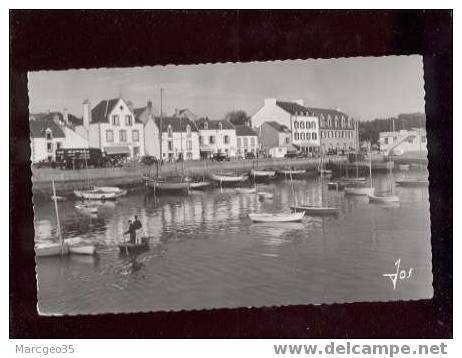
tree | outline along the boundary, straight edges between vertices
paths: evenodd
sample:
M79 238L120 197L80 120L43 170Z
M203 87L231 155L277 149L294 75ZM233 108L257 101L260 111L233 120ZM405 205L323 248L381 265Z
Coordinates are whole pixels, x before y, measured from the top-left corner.
M251 125L251 120L250 116L248 116L246 112L242 110L233 110L235 111L231 111L226 114L225 119L229 121L234 125Z

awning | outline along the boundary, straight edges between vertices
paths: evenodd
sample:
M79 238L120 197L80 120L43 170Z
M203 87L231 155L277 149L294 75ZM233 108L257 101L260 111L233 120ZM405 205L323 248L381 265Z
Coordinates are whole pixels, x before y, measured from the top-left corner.
M214 152L213 148L212 148L208 146L200 146L200 151L203 152Z
M130 154L130 150L128 146L112 146L110 147L104 147L104 151L105 151L107 155L126 154Z

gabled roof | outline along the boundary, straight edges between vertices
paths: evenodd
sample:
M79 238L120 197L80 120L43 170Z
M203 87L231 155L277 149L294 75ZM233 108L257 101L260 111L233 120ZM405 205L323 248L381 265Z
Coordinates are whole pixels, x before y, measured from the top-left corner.
M109 122L108 116L120 100L124 101L125 105L131 110L129 105L124 99L118 98L113 99L105 100L100 101L91 111L92 116L91 123L105 123ZM135 122L141 123L137 119L135 115Z
M248 126L244 125L239 125L235 126L237 136L258 136L257 132L252 128Z
M79 118L71 114L68 114L68 122L72 125L74 126L83 125L83 118Z
M171 126L173 132L185 132L189 123L192 132L197 132L198 130L194 122L189 119L185 117L156 117L155 120L158 127L160 128L160 124L162 121L162 127L161 132L167 132L168 127Z
M50 129L54 138L64 138L65 136L64 132L60 126L54 122L54 120L44 118L46 119L37 119L29 121L30 127L30 137L35 138L45 138L47 129Z
M195 122L199 130L200 129L205 129L205 125L206 121L208 124L208 128L206 129L213 130L217 130L221 128L219 128L220 122L222 125L222 129L234 129L235 127L227 120L210 120L207 118L201 118L195 121Z
M290 131L288 127L279 123L275 121L270 121L268 122L264 122L269 125L273 128L279 132L290 133Z
M277 101L276 103L279 107L293 115L298 115L296 114L301 113L305 116L320 116L322 113L325 117L330 114L333 118L336 115L341 117L342 116L349 117L344 113L334 109L325 109L321 108L309 107L302 106L294 102Z

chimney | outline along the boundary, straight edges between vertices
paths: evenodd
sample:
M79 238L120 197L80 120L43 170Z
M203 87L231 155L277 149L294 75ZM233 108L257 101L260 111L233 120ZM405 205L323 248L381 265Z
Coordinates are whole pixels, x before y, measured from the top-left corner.
M91 122L91 105L89 100L87 98L83 103L83 123L84 129L89 130L89 126Z
M298 105L302 106L304 105L303 103L303 99L295 99L297 100L293 100L293 102L298 104Z
M264 103L265 107L267 105L276 105L276 98L265 98Z
M175 110L174 117L178 117L179 116L179 112L178 108L175 108Z
M69 109L65 108L63 110L63 118L64 124L67 124L65 125L69 124L68 119L68 110Z

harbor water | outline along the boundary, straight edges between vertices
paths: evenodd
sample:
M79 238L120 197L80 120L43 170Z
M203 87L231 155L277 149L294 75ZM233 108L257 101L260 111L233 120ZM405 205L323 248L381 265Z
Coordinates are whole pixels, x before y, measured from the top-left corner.
M305 217L301 223L275 224L251 224L248 213L269 212L288 212L293 200L292 185L283 178L266 184L258 184L258 190L274 192L274 199L261 200L254 194L240 194L230 188L193 192L189 195L152 196L140 191L131 193L114 202L100 202L97 215L79 212L72 200L58 203L63 238L77 238L97 244L97 256L72 255L53 258L37 258L38 306L40 314L88 314L270 306L420 299L433 297L428 188L395 188L401 203L391 206L369 204L367 197L348 197L342 192L327 190L326 181L314 178L292 181L297 204L328 204L340 207L340 215L331 217ZM121 256L116 243L121 242L128 221L137 214L143 225L143 231L150 236L150 249L137 255ZM56 221L52 199L34 201L36 243L57 239ZM390 186L387 174L374 174L373 181L377 191L385 190ZM393 274L398 271L397 280L383 274ZM397 179L404 174L396 173Z

